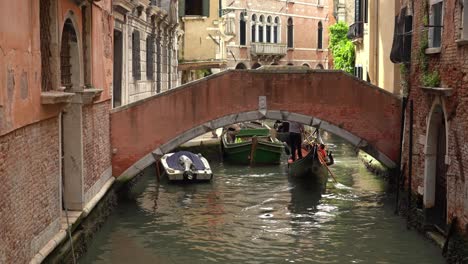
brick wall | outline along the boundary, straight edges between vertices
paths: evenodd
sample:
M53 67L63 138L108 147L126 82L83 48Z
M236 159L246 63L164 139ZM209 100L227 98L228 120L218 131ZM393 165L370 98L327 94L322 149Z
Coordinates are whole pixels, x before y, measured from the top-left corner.
M59 127L57 118L53 118L23 127L1 137L0 140L0 263L27 263L53 234L58 231L59 226L57 221L60 216L59 175ZM42 232L46 230L51 232Z
M453 88L453 95L444 98L445 110L448 132L447 138L449 163L447 169L447 192L448 222L453 217L457 216L461 227L465 229L468 225L468 144L466 140L468 128L468 75L468 46L458 46L457 42L460 19L460 7L456 0L445 0L444 5L444 16L442 36L442 45L440 53L427 55L429 62L429 71L438 70L441 77L441 87ZM410 80L411 89L409 97L414 101L413 152L413 169L412 188L414 192L424 186L424 167L425 159L424 150L426 142L427 124L435 96L422 91L420 79L422 72L419 59L419 54L422 36L428 32L423 30L423 1L418 1L414 3L412 62ZM408 148L409 126L407 114L405 136L405 142L403 151L403 162L408 162Z
M98 104L88 105L83 107L83 148L84 170L84 189L85 193L99 180L104 171L111 166L110 137L109 122L110 100Z

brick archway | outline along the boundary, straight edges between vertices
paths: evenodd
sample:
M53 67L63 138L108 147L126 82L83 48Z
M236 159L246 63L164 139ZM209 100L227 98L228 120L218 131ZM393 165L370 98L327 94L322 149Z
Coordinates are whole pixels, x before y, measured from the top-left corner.
M152 153L164 154L185 141L218 127L237 122L267 118L271 119L294 120L305 124L316 125L321 122L321 127L346 139L391 167L395 165L399 155L399 136L401 105L399 98L377 87L368 84L340 71L315 70L291 67L277 67L273 69L267 68L260 70L226 71L126 106L112 110L111 118L111 136L113 152L113 176L132 176L154 161Z

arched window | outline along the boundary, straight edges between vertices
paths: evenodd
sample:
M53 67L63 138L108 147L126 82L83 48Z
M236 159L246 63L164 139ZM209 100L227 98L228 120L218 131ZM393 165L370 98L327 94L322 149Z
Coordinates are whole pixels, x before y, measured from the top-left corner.
M293 42L294 44L293 35L293 19L291 18L288 19L287 32L288 38L287 43L287 47L289 48L293 48Z
M260 64L257 62L252 65L252 69L256 69L262 66L260 65L262 64Z
M272 20L271 16L268 16L267 20L266 31L266 41L267 43L271 43L272 41Z
M255 42L257 41L256 36L256 26L257 18L255 14L253 16L252 14L251 30L251 42Z
M311 67L306 63L305 62L302 66L309 68Z
M316 67L316 69L324 69L323 65L321 64L317 64Z
M287 66L294 66L294 64L292 63L288 63Z
M258 30L259 28L259 35L258 42L264 42L264 26L265 26L264 24L265 20L264 22L264 17L265 16L261 15L259 21L260 22L259 26Z
M273 41L274 43L278 43L279 41L279 31L278 31L280 27L280 24L279 17L276 17L274 23L275 23L273 29Z
M236 69L242 70L247 69L247 68L244 63L238 63L235 68Z
M244 12L242 12L240 16L240 27L239 31L240 39L239 41L240 45L246 45L246 13Z
M322 41L323 39L323 28L321 20L318 24L318 42L317 47L318 49L322 49L323 47Z

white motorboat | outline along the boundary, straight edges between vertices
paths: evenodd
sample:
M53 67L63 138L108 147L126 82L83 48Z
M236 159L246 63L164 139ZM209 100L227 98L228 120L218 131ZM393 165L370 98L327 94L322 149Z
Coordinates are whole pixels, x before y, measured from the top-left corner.
M163 167L165 172L168 176L169 180L191 181L202 180L208 181L212 179L213 175L209 164L206 158L205 158L200 154L196 154L186 151L181 151L173 153L169 153L165 155L161 158L161 163Z

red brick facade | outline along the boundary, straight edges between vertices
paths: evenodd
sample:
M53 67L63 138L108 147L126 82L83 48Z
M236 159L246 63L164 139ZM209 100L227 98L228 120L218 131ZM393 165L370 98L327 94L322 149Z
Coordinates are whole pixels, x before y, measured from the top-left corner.
M30 260L43 245L44 241L33 242L47 227L58 233L61 208L60 201L59 176L59 127L57 118L51 118L16 130L0 138L0 263L24 263Z
M109 117L110 101L106 101L101 103L83 107L83 145L84 151L83 155L84 163L84 189L85 193L96 183L107 169L111 167L111 162L110 139L109 135L110 131Z
M424 190L430 186L424 186L426 174L425 165L427 157L425 153L429 136L430 138L429 128L430 114L434 105L441 105L445 118L447 150L445 159L447 187L447 223L450 223L453 218L457 216L459 224L462 229L468 228L468 145L467 141L468 121L468 45L458 45L461 10L460 1L452 0L444 0L443 5L443 21L442 38L440 53L427 54L429 73L435 70L439 71L441 82L440 87L453 89L451 95L431 93L423 90L421 80L423 73L420 51L424 36L427 32L427 27L424 27L424 15L427 11L423 3L428 1L414 1L412 56L409 99L414 101L413 152L412 191L424 197ZM408 164L409 115L407 110L403 150L403 163ZM404 175L408 176L408 169Z

